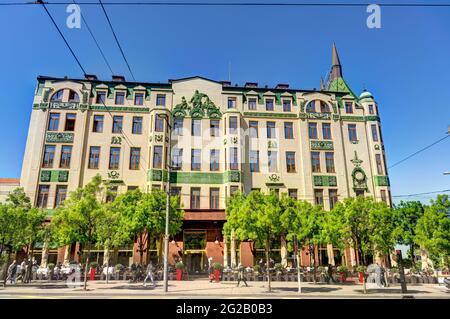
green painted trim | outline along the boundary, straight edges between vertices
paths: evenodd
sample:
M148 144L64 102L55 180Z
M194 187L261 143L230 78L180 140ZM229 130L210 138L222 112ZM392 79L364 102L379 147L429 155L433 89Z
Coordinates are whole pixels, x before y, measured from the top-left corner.
M346 121L363 122L367 121L366 120L364 116L353 116L341 115L340 118L341 120Z
M69 172L68 170L42 170L40 174L40 182L68 182Z
M140 107L139 106L133 107L127 107L111 106L95 105L88 105L88 109L98 111L113 111L128 112L147 113L150 111L150 108Z
M200 172L170 172L170 183L179 184L222 184L226 183L235 182L239 183L241 179L241 173L238 171L227 171L222 173Z
M380 121L380 117L379 116L371 115L370 116L366 116L366 121L378 121L378 122Z
M390 186L390 181L388 176L374 176L374 180L375 186Z
M281 113L263 112L244 112L244 116L250 117L269 118L279 117L282 118L298 118L297 114L289 113Z
M73 143L74 139L74 133L70 133L54 132L46 132L45 141L48 143Z
M147 172L147 181L160 181L167 182L168 178L167 170L156 169L152 169Z
M336 176L322 175L314 175L313 178L313 182L314 186L327 186L336 187L337 185L337 178Z

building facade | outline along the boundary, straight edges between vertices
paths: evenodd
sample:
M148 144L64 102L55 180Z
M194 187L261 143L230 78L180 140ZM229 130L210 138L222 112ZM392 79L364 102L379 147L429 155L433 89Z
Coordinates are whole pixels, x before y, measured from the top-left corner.
M20 186L20 179L18 178L0 178L0 203L6 203L6 200L9 194L14 190Z
M236 244L233 238L223 238L222 227L226 219L225 210L226 200L237 191L249 192L257 189L265 192L271 190L322 205L329 211L338 200L359 195L372 196L392 205L377 103L369 92L365 91L359 96L355 95L344 79L337 51L333 46L331 71L326 84L322 82L320 90L291 89L286 83L271 88L248 82L244 86L198 77L170 80L166 83L143 83L127 82L122 76L116 76L110 81L103 81L90 74L84 79L38 77L21 178L21 184L35 205L50 211L59 205L70 191L86 184L97 174L114 184L114 190L120 193L137 187L146 192L156 188L167 190L170 184L170 193L179 195L185 213L183 230L170 241L170 263L178 256L184 259L191 271L201 270L211 255L216 262L234 265L240 261L246 265L253 265L258 257L252 254L249 243ZM351 262L353 253L349 250L344 256L335 256L331 246L316 250L331 263ZM124 258L133 258L135 248L122 251ZM65 259L75 255L76 244L65 252ZM309 259L304 250L301 263L308 265ZM273 247L276 253L283 255L283 247Z

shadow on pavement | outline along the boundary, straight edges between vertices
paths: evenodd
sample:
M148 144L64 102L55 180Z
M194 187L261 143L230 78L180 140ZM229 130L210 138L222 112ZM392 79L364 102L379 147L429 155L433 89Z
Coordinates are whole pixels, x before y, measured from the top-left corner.
M335 291L342 290L342 288L322 287L302 287L301 289L302 293L322 293ZM298 291L298 287L282 287L280 288L276 287L278 288L273 288L274 291L287 292L296 292Z
M367 289L367 293L365 294L380 294L378 293L387 294L402 294L402 290L400 289L384 289L382 288L378 289L370 288L372 289ZM429 291L417 290L412 290L408 289L407 292L407 294L426 294L430 293ZM363 294L363 290L361 289L356 289L355 292Z

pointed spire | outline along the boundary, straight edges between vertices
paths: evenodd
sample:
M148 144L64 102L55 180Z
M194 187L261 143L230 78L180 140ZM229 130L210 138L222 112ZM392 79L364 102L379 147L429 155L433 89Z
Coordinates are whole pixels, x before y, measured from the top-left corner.
M337 50L336 45L337 44L333 43L332 52L332 67L330 77L330 81L340 77L343 77L342 70L342 68Z
M325 86L323 77L321 75L320 82L320 90L325 90Z

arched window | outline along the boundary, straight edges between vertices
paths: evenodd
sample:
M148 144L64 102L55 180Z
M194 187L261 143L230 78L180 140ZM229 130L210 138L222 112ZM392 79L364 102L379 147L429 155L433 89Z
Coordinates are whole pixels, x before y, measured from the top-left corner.
M316 107L315 103L316 101L314 100L312 101L311 101L307 104L306 108L306 112L315 113L316 111Z
M58 91L52 96L51 101L54 101L61 102L63 97L64 89L62 89Z
M79 102L79 96L75 91L71 90L69 90L69 102Z
M313 100L309 102L306 107L306 112L313 113L319 112L324 113L331 113L330 108L328 104L321 100Z

